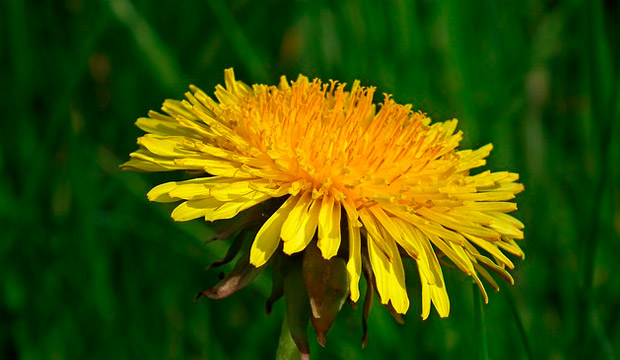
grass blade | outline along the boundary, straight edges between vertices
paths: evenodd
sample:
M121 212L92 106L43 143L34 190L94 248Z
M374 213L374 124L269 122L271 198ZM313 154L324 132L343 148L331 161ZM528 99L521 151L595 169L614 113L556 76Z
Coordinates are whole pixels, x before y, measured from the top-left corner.
M597 318L597 310L593 303L593 281L596 268L596 258L601 232L600 222L603 204L610 173L609 159L611 155L609 150L613 148L611 141L614 123L615 107L612 102L615 77L612 62L612 56L605 31L605 17L602 1L595 1L588 6L587 12L590 82L591 116L600 125L597 129L599 142L597 148L597 164L598 170L595 174L593 181L593 189L588 221L584 226L584 251L583 286L580 291L579 312L577 338L576 344L579 344L583 356L591 355L594 350L592 338L596 331L593 319Z
M269 78L265 64L246 36L231 12L221 0L208 0L208 4L214 13L214 16L219 22L224 34L227 38L248 72L252 77L254 81L267 81Z
M474 316L475 338L474 344L479 346L476 348L477 352L477 359L488 360L488 350L485 323L483 304L483 300L481 295L476 285L473 283L472 290L473 294Z
M502 292L504 295L508 303L515 322L519 331L521 341L526 352L528 359L532 360L534 358L530 344L520 313L513 296L508 288L504 288Z
M140 49L144 52L155 74L154 78L166 89L174 89L180 85L180 81L185 78L181 72L180 67L175 58L171 56L173 52L164 44L150 25L136 10L130 0L111 0L107 2L112 12L120 22L124 24L130 31Z

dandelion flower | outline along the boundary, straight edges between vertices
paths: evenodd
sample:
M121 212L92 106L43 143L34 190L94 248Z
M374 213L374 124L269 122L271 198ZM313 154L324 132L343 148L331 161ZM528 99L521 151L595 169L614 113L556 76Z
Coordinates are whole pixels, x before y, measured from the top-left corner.
M239 226L255 230L246 261L227 282L202 294L212 297L223 297L250 282L256 272L275 256L290 262L298 256L303 265L282 270L286 274L299 272L309 304L310 317L321 342L335 315L325 316L327 324L321 325L321 313L337 313L347 297L353 302L358 302L360 275L365 274L369 292L376 288L380 299L396 316L406 313L410 305L402 259L406 257L415 260L421 283L421 318L427 318L433 304L440 317L449 316L450 304L443 276L442 263L451 263L477 283L486 303L488 298L480 276L499 289L489 270L514 283L506 269L515 267L507 254L525 256L514 240L523 238L523 224L508 214L516 209L516 203L508 202L524 189L515 173L482 171L472 176L470 170L484 165L492 148L490 144L475 150L457 150L463 133L456 131L457 120L434 123L423 113L395 102L387 95L378 107L373 103L374 87L361 87L357 80L349 87L334 81L326 83L300 76L294 82L282 77L278 86L258 85L249 86L235 79L233 69L225 70L225 86L217 86L213 98L192 85L184 101L166 100L161 108L165 114L153 112L135 124L148 133L137 140L140 147L122 167L126 169L144 171L166 171L185 170L199 175L193 179L160 184L147 193L150 201L180 203L171 214L175 221L187 221L199 218L214 221L246 216ZM277 298L283 291L275 289L272 298ZM287 282L283 280L285 298Z

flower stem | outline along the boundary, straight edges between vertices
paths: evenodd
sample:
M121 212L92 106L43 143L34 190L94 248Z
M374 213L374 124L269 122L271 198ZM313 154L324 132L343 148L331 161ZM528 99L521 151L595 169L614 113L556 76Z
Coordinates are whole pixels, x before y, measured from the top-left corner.
M287 317L283 315L282 327L277 350L276 355L276 360L289 360L293 359L297 360L300 359L300 354L295 343L294 342L289 329Z
M478 344L477 348L478 358L484 360L488 360L487 338L486 338L484 314L482 304L482 297L475 284L473 284L473 299L474 311L475 335L476 339L475 343Z

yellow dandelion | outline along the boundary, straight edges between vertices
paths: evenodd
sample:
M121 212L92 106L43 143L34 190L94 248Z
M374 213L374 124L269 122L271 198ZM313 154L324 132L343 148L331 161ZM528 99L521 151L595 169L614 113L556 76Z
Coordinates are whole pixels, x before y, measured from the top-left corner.
M484 171L472 176L470 170L483 165L492 148L490 144L475 150L457 150L463 133L456 131L457 120L433 123L424 113L413 111L410 105L398 105L387 95L378 108L373 104L374 88L361 86L356 80L349 89L333 80L329 84L299 76L295 82L282 77L278 86L258 85L249 86L235 79L233 69L225 70L225 87L218 85L212 98L192 85L184 101L166 100L161 108L165 114L153 112L135 124L148 133L137 140L140 147L122 167L126 169L145 171L185 170L204 174L191 180L170 182L155 187L148 194L149 200L159 202L181 202L172 213L173 220L182 221L203 218L207 221L230 219L247 209L274 199L278 207L258 227L249 251L249 261L255 267L262 267L277 253L289 255L306 252L315 244L324 260L342 259L346 269L347 295L354 303L360 298L359 283L366 257L381 301L402 315L410 306L402 257L407 256L416 262L422 289L422 318L428 318L432 303L441 317L449 316L450 305L440 262L450 262L475 281L487 302L488 300L480 275L498 290L498 285L486 270L491 270L512 283L513 279L505 269L515 267L506 254L525 256L514 240L523 238L523 224L508 214L518 208L510 200L523 190L516 173Z

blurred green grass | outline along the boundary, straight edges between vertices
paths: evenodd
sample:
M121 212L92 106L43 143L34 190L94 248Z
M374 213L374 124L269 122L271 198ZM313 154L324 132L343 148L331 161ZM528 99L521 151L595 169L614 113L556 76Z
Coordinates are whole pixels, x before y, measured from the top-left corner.
M0 88L4 117L0 124L0 225L0 357L9 359L138 358L274 358L283 310L278 302L272 315L265 317L260 299L266 298L270 281L265 273L255 285L226 300L193 302L193 294L217 282L217 272L204 272L203 267L225 251L226 244L202 244L212 230L204 223L175 224L169 219L170 206L148 203L144 195L152 185L183 175L119 173L118 166L134 148L141 131L133 126L134 119L159 106L165 98L180 98L191 82L207 90L222 82L223 68L234 67L240 80L275 83L281 73L293 78L298 74L350 82L356 78L428 113L435 121L458 117L465 136L462 147L475 147L494 142L489 167L519 172L527 191L519 196L519 218L526 223L525 261L517 263L515 286L506 286L483 307L489 358L529 358L513 311L519 315L534 358L615 358L620 350L620 283L614 275L620 259L620 68L620 4L612 1L427 1L234 1L52 0L33 1L3 0L0 4ZM361 351L361 311L344 308L323 349L311 341L316 358L352 359L359 358L476 358L480 351L470 284L458 271L445 271L453 309L448 319L419 320L419 290L411 280L412 307L404 326L396 324L382 307L371 311L369 347Z

